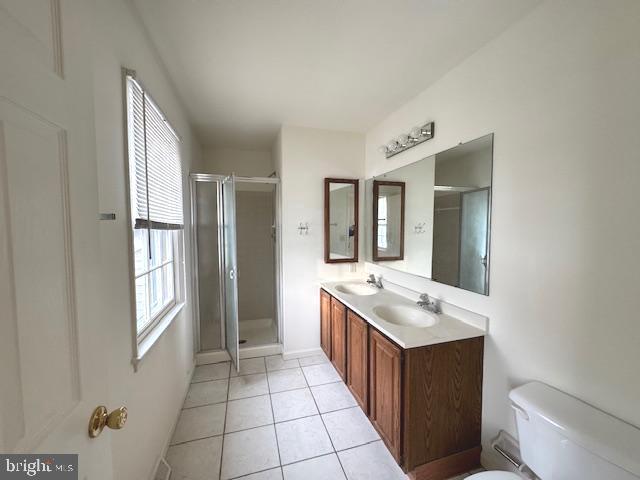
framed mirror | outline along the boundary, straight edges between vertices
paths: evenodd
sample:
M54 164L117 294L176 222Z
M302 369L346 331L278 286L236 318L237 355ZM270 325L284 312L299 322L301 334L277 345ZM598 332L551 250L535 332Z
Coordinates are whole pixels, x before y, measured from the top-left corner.
M373 180L373 260L377 262L400 260L404 260L405 202L405 182Z
M324 183L324 198L325 202L324 225L325 263L341 263L358 262L358 227L359 179L347 179L325 178Z
M366 261L382 264L386 267L431 279L437 282L485 295L489 294L490 247L493 150L493 134L489 134L404 166L365 181L365 218L373 223L367 230L374 233L365 243ZM391 200L400 194L397 186L395 193L388 185L402 185L402 202Z

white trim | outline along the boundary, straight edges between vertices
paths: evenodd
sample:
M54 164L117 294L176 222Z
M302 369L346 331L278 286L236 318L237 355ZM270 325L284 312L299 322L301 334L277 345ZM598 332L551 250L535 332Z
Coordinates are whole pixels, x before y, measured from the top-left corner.
M311 349L296 350L283 353L283 358L286 360L300 358L317 355L318 354L322 354L323 350L320 348L315 348Z
M282 345L278 344L270 344L272 345L267 345L252 347L240 348L240 358L243 359L267 356L282 354ZM201 352L196 354L196 365L202 365L230 361L230 356L226 350L218 350L214 351Z
M140 364L146 355L156 343L157 341L167 329L182 310L185 305L185 301L176 305L172 309L168 311L150 332L137 345L137 351L135 356L132 361L136 372L139 368Z
M282 345L275 343L277 344L264 345L249 347L245 347L240 349L240 359L254 358L273 355L277 355L282 353Z
M195 359L196 365L202 365L230 361L230 356L226 350L218 350L216 351L210 351L197 353Z

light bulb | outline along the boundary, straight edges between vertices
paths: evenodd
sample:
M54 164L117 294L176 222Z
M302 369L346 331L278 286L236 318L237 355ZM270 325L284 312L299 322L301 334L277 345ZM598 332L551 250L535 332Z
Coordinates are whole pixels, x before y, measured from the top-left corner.
M411 138L415 139L415 140L419 139L422 135L422 131L420 127L414 127L413 129L412 127L410 134Z

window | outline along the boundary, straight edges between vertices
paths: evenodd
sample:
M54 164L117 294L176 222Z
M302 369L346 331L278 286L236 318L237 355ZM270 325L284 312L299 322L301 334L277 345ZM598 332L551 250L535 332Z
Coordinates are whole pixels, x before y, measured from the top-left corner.
M135 321L138 344L144 340L181 301L182 267L183 215L181 164L179 154L179 139L161 111L133 75L126 74L127 123L131 220L132 226L136 316Z
M382 249L386 249L388 247L387 236L387 197L378 197L378 213L377 244L378 248Z

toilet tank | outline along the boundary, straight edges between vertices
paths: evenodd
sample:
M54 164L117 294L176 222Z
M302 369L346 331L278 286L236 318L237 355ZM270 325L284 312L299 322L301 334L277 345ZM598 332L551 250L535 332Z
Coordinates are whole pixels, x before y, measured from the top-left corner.
M521 458L541 480L636 480L640 478L640 429L626 423L587 404L578 399L542 383L532 382L512 390L509 396L516 414Z

